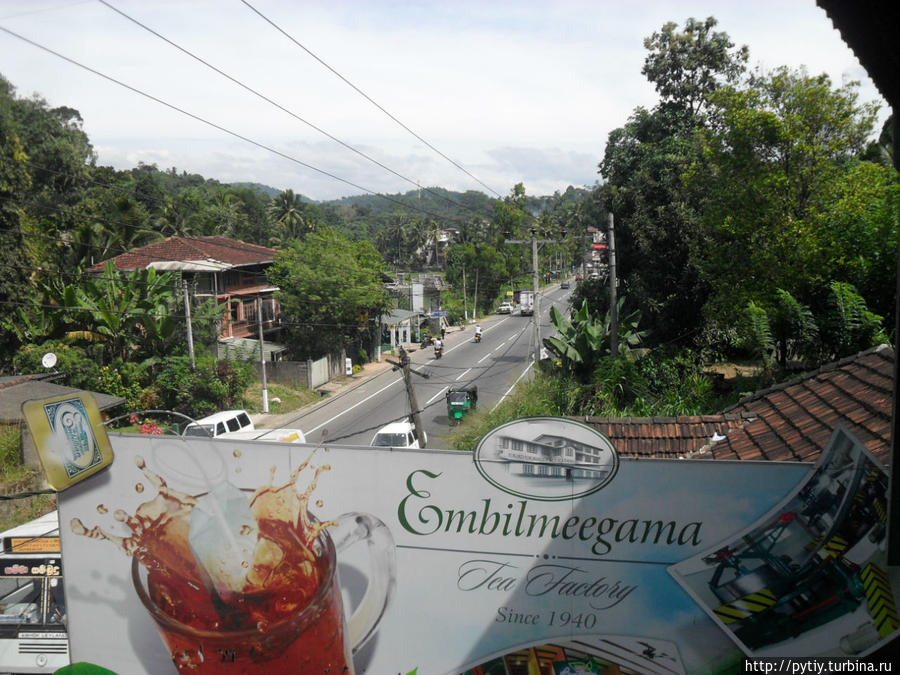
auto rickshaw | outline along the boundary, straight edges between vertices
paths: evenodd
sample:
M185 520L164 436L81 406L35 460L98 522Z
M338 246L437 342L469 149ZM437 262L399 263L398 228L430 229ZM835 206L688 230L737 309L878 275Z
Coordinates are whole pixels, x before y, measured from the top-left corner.
M460 423L465 413L476 408L477 402L477 386L459 387L450 388L446 394L447 405L449 422L451 425Z

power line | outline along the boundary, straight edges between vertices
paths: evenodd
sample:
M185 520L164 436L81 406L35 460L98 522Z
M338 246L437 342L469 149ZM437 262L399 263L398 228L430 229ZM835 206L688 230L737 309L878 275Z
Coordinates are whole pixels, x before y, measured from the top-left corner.
M471 178L491 192L502 198L502 195L479 179L462 166L435 147L407 126L336 70L254 7L246 0L241 0L246 6L288 39L308 54L367 100L397 124L433 151Z
M421 188L418 182L400 173L376 159L361 151L300 116L277 102L230 75L192 52L169 39L143 23L115 7L105 0L97 0L102 4L126 19L150 33L247 91L342 146L419 189L423 189L430 194L447 201L465 210L474 211L465 205L461 204L446 196L435 192L429 188Z
M404 207L410 207L403 202L355 183L330 172L310 164L265 144L250 138L157 97L90 67L0 25L0 31L5 33L95 75L166 107L229 135L282 158L350 186L358 190ZM422 213L438 219L445 219L442 216L420 209Z

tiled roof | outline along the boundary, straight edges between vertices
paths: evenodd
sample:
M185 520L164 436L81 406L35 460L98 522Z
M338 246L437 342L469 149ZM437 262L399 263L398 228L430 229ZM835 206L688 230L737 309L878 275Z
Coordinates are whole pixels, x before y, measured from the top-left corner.
M630 457L687 457L741 460L773 460L814 462L826 446L834 429L841 424L855 436L886 466L890 464L890 440L893 393L894 352L888 345L882 345L823 367L811 373L755 393L716 415L651 418L576 418L598 430L611 439L620 455Z
M890 461L890 442L893 396L894 351L888 346L882 345L823 367L813 373L759 392L740 401L724 412L739 413L756 418L711 448L715 458L814 461L826 446L833 430L840 424L856 437L886 466Z
M266 247L217 236L206 236L202 237L171 237L122 254L111 259L115 265L116 269L128 271L138 269L145 269L153 262L202 261L212 260L234 267L272 262L277 251ZM90 269L102 271L108 261L104 261Z
M713 438L723 436L746 422L739 414L663 417L586 417L577 419L593 427L612 440L619 454L630 457L679 458L695 452L710 443Z

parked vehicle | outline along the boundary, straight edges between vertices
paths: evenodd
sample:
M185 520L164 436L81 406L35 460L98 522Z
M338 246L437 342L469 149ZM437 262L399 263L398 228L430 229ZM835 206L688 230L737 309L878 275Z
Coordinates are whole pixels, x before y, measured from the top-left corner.
M369 445L372 447L411 448L417 449L424 446L427 441L427 435L423 432L423 443L420 445L414 425L408 421L400 421L391 423L381 428L375 435Z
M227 433L245 430L251 431L255 429L254 424L245 410L227 410L210 415L187 425L183 433L183 436L217 437Z
M513 311L513 306L510 302L505 302L500 305L496 311L497 314L511 314Z
M451 425L460 423L462 418L467 412L476 408L477 402L477 386L473 386L469 387L454 387L449 389L446 396L448 415L448 420Z
M520 314L523 316L531 316L534 312L534 291L522 289L519 293Z
M54 511L27 523L20 525L0 534L0 669L4 672L27 673L53 673L70 663L59 531L58 514Z

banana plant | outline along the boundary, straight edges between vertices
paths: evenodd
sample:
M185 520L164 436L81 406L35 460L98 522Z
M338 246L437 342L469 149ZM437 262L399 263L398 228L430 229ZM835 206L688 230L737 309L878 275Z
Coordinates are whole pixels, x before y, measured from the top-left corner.
M585 299L580 308L572 313L571 320L553 306L550 311L551 324L556 328L558 335L543 339L544 345L556 358L564 374L571 376L582 382L588 382L601 359L610 355L611 313L602 320L593 319ZM640 312L636 311L626 316L621 316L625 298L621 297L617 306L620 318L618 322L620 354L624 356L631 350L639 346L647 332L638 330Z

